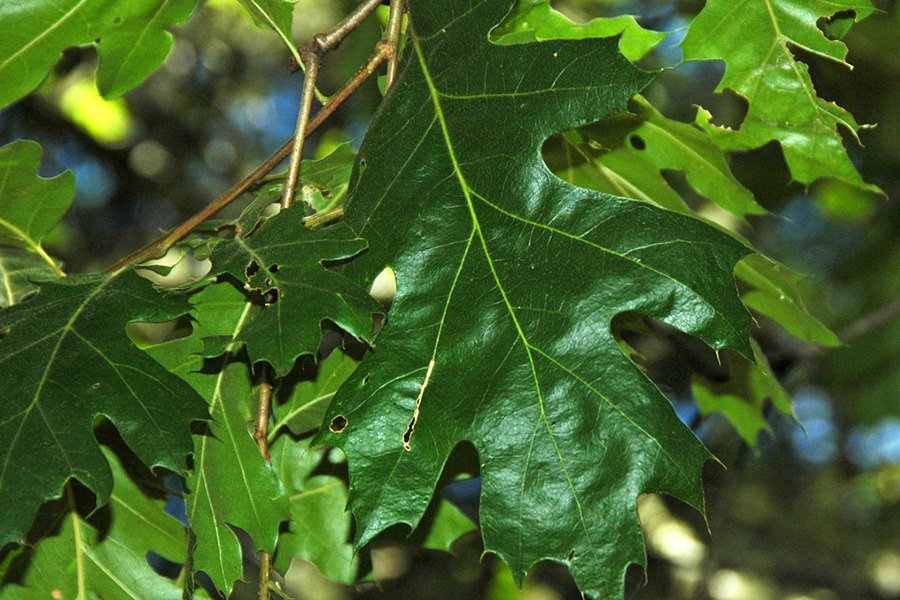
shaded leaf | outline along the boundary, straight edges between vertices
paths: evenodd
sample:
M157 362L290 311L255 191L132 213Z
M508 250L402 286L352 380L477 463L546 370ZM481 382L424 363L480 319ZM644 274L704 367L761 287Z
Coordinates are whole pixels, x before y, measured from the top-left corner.
M388 265L396 273L397 297L375 347L337 393L314 442L341 447L347 457L350 473L350 506L357 520L357 547L393 523L417 524L430 501L447 457L460 440L470 440L480 455L482 483L480 519L486 550L507 560L517 581L539 560L552 559L567 565L584 592L595 597L622 595L626 565L646 560L634 501L645 490L664 491L700 508L703 502L699 471L709 452L678 419L665 397L619 349L610 331L611 318L623 311L640 311L700 337L715 348L731 347L749 356L749 318L736 293L732 270L747 249L730 237L697 220L643 203L576 188L549 173L540 156L545 138L619 111L649 79L618 52L616 39L564 40L506 46L491 45L486 35L511 7L509 0L409 2L410 25L399 76L369 128L351 182L345 220L373 245L344 270L366 286Z
M322 336L320 323L327 318L359 339L370 340L372 327L371 314L379 311L379 307L362 288L354 285L344 277L323 267L322 260L333 261L352 257L362 251L367 244L343 223L314 232L301 224L303 212L299 210L288 210L270 218L249 236L238 236L233 241L219 243L213 250L211 275L226 273L234 277L253 298L254 302L240 331L233 340L238 344L245 344L252 363L264 360L272 364L279 376L288 372L299 355L316 353ZM222 346L210 345L207 350L208 356L221 352Z
M0 148L0 244L13 245L43 253L40 246L42 238L57 224L72 202L75 190L75 178L71 171L66 171L53 178L42 178L37 175L42 153L41 146L34 141L18 140Z
M294 198L295 202L303 201L316 211L330 210L342 202L348 185L351 172L356 156L348 143L338 145L332 152L319 160L302 160L299 176L299 183ZM238 221L238 225L244 230L255 225L259 216L269 205L280 203L286 173L280 173L266 178L264 183L256 193L257 197L244 211Z
M346 509L347 489L344 480L327 471L336 453L326 450L308 451L308 439L298 441L283 434L271 446L273 465L290 494L290 520L287 532L280 537L278 553L275 558L275 568L282 572L286 572L293 557L301 557L315 564L323 575L338 582L352 584L356 580L358 565L358 556L354 553L350 535L352 524L351 514Z
M724 351L730 369L728 381L722 382L715 382L695 374L692 384L692 393L703 415L718 411L729 420L744 440L753 448L757 447L758 436L762 430L772 432L763 414L763 408L766 401L771 400L776 409L787 416L793 416L791 398L783 388L773 373L765 356L756 342L752 341L754 356L754 363L734 352Z
M549 0L519 0L501 25L491 31L491 40L498 44L507 45L553 39L579 39L609 37L621 35L619 47L624 56L633 61L637 61L660 43L668 34L645 29L638 25L633 16L624 15L608 18L597 18L583 24L575 23L551 7Z
M33 299L0 311L0 331L9 331L0 343L0 380L5 381L4 419L0 426L0 510L0 544L21 540L40 502L59 496L67 479L73 476L97 494L99 505L107 502L113 487L112 473L94 438L92 428L94 420L102 414L117 427L125 441L146 464L182 472L191 449L189 422L208 418L206 406L193 389L133 345L124 332L126 324L137 321L166 321L186 313L189 307L184 297L160 293L130 269L114 275L82 275L41 283L41 292Z
M293 387L286 402L277 404L273 408L277 427L289 427L292 432L299 435L311 431L320 425L326 409L337 390L358 365L358 361L341 350L336 350L316 365L316 376L312 380L299 382Z
M107 0L103 1L61 0L56 2L41 1L27 2L4 2L0 8L0 29L5 33L0 38L0 78L5 84L0 87L0 109L29 93L39 85L66 48L93 43L97 46L100 58L97 74L98 88L107 97L118 96L138 84L162 63L171 47L173 38L163 28L187 20L199 0Z
M195 331L192 336L148 349L149 353L186 380L209 402L212 419L206 434L194 436L194 466L186 482L185 504L188 522L196 537L196 547L193 554L194 570L206 572L218 588L229 594L235 581L242 578L242 557L240 543L229 526L239 527L249 535L258 549L274 553L280 523L288 519L288 500L284 488L272 468L262 457L252 436L257 394L254 390L247 364L226 357L209 365L199 355L203 347L202 337L206 335L228 335L233 341L245 325L251 305L241 293L229 285L212 285L195 296Z
M186 545L185 529L179 522L164 512L165 498L150 497L125 473L116 457L110 451L105 450L116 484L108 506L101 512L86 517L78 512L68 499L56 503L54 515L62 524L58 534L40 541L22 584L5 586L0 593L2 600L45 598L73 599L86 592L89 596L109 600L144 598L181 600L182 588L173 580L164 578L153 571L147 561L147 553L152 551L174 562L183 562ZM207 597L201 592L197 597Z
M808 343L817 343L827 346L837 346L841 343L832 331L809 313L803 301L798 285L803 277L784 266L761 255L753 255L745 258L738 264L735 273L746 286L741 298L746 306L772 319L797 338Z
M795 59L791 49L797 48L843 64L847 49L842 42L828 39L817 26L817 20L845 10L853 10L858 18L864 18L875 10L867 0L753 0L736 4L730 0L709 0L701 13L695 18L682 45L685 60L725 60L726 72L717 92L729 87L749 101L749 110L738 130L712 125L710 112L698 110L697 122L706 129L716 144L728 151L758 148L772 140L779 140L794 180L808 184L822 177L835 177L855 186L880 194L878 187L865 183L847 155L838 128L843 127L855 136L859 126L851 114L836 104L819 99L809 75L807 65Z

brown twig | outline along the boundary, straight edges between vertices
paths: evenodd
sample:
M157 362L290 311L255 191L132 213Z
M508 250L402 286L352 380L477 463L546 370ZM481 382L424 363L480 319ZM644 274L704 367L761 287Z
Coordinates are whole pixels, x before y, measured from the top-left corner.
M284 185L281 203L281 209L287 209L292 205L299 175L302 156L316 84L321 56L320 54L307 48L302 48L301 53L305 66L305 75L300 107L295 134L292 145L290 160Z
M338 44L368 16L381 5L381 0L368 0L360 5L348 16L326 33L320 33L315 36L311 46L314 51L318 53L330 50L337 47ZM292 58L291 65L291 71L292 73L301 68L301 65L297 63L296 59ZM303 48L298 48L302 55Z
M387 28L385 34L385 40L389 43L393 50L393 52L388 63L385 82L385 93L391 85L396 77L399 61L399 42L404 9L404 0L391 0L390 10Z
M271 409L272 386L270 373L270 369L266 363L260 363L261 379L257 412L254 427L254 438L261 454L266 461L271 463L271 459L269 451L268 440L269 417Z
M260 570L258 594L258 600L269 600L269 586L272 566L271 563L271 556L265 551L261 551L259 554Z
M309 45L298 49L302 59L302 65L305 75L295 135L292 146L290 159L282 195L281 208L286 209L292 206L299 175L306 135L307 125L316 88L319 68L322 57L328 52L333 49L370 14L380 5L380 0L367 0L349 15L326 33L317 33ZM399 38L399 23L395 27ZM392 8L392 14L397 11Z
M114 273L130 265L161 257L176 243L207 219L229 204L250 188L289 155L293 146L292 137L253 171L228 191L213 202L167 234L145 246L106 269L104 273ZM309 122L306 131L307 135L319 127L372 73L386 56L376 51L366 64L337 92L330 97L328 101Z

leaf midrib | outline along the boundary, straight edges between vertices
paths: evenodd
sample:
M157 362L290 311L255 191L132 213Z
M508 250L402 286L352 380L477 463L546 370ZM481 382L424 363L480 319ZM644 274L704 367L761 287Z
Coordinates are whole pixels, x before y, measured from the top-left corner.
M7 66L32 47L41 42L83 7L90 0L81 0L78 4L60 18L54 24L33 40L24 46L18 51L14 53L6 60L0 63L0 72L2 72Z
M472 201L471 192L463 174L450 137L449 130L441 105L438 92L429 71L419 40L413 34L412 39L416 50L422 72L428 86L439 122L441 126L446 147L472 219L473 229L478 236L486 259L498 289L502 297L528 357L540 408L540 422L544 423L566 478L570 491L578 509L581 526L596 561L602 563L594 546L584 514L582 504L559 448L554 434L547 418L544 401L532 352L532 347L527 338L511 303L501 282L492 259ZM529 461L531 453L529 449ZM466 256L469 246L467 245Z

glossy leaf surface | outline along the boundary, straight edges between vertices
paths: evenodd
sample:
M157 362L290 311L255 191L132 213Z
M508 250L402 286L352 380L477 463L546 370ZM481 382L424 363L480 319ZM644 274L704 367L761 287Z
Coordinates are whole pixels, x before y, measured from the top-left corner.
M818 19L843 11L854 11L857 18L864 18L875 10L867 0L755 0L739 3L728 0L709 0L701 13L695 18L682 45L685 60L725 60L726 70L717 92L729 87L749 101L749 110L738 130L712 125L709 112L699 110L697 120L710 134L715 143L726 150L743 150L760 147L772 140L779 141L794 179L807 185L822 177L834 177L877 193L879 188L865 183L847 155L838 128L843 128L855 135L859 126L851 114L839 106L818 97L806 64L797 60L793 52L797 49L843 63L848 49L842 42L828 39L817 26Z
M548 558L567 564L584 592L595 597L621 597L625 568L645 558L635 501L644 490L664 491L702 508L700 468L710 454L677 417L668 401L621 351L610 331L611 318L623 311L641 311L702 338L715 348L731 347L749 356L749 316L737 296L732 270L747 248L696 219L643 203L576 188L551 174L541 160L540 147L548 136L617 112L649 80L619 53L616 40L564 40L506 46L490 44L487 34L511 8L507 0L426 2L412 0L401 73L368 131L351 184L345 220L372 244L369 250L346 266L346 272L365 286L387 265L396 273L398 295L373 351L338 392L315 441L344 449L351 476L350 506L356 517L358 546L393 523L417 524L429 502L447 457L460 440L471 440L481 460L482 488L480 518L486 550L507 560L518 582L535 562Z
M351 258L366 248L366 243L344 224L314 231L303 226L300 221L304 213L300 210L288 210L268 219L249 236L238 236L234 240L218 244L212 252L212 275L226 273L234 277L251 297L253 304L240 331L233 340L227 336L212 339L206 354L214 355L233 342L246 345L252 363L264 360L273 365L278 376L288 372L297 357L303 354L315 354L322 336L321 321L327 318L360 339L370 340L372 327L371 314L379 311L379 307L362 288L354 285L344 277L323 267L321 261Z
M199 355L203 347L202 336L212 334L236 338L246 324L251 305L241 293L228 284L209 286L196 296L195 330L192 336L151 348L148 352L191 384L210 404L211 421L207 433L194 436L194 467L186 481L185 505L188 522L197 540L193 556L195 570L207 573L218 588L229 594L235 581L242 578L242 556L240 544L230 526L239 527L249 535L259 550L274 552L280 523L288 519L288 502L285 490L272 468L262 457L252 436L252 426L258 394L254 389L246 364L226 356L214 361L205 361Z
M4 83L0 88L0 109L36 89L67 47L91 44L96 44L100 57L96 81L101 93L108 97L115 97L137 85L162 63L172 46L172 38L164 27L187 20L199 0L62 0L55 2L43 1L3 2L0 6L0 28L4 33L0 38L0 78Z
M191 421L209 418L205 403L190 386L134 346L125 333L126 324L137 321L166 321L186 313L189 307L183 297L160 293L131 269L114 276L102 275L73 276L40 284L41 292L31 300L0 311L0 331L9 330L0 343L0 379L5 382L4 418L0 426L0 527L0 544L21 540L40 502L59 496L66 480L73 476L97 494L99 505L106 502L114 486L110 469L93 436L93 422L101 414L116 426L126 442L148 466L160 466L183 473L187 456L192 450L189 428Z

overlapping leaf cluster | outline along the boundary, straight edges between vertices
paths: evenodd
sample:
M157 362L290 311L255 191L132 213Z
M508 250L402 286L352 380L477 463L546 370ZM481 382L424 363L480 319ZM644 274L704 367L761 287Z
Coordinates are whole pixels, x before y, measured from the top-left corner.
M284 573L296 556L312 561L330 578L352 584L358 576L358 549L392 524L418 525L455 446L468 440L478 451L483 482L479 522L486 549L507 560L517 581L540 559L566 563L584 591L597 597L622 595L624 569L645 559L635 501L642 491L666 491L702 510L701 466L710 456L655 387L623 353L610 329L616 314L641 312L697 336L727 356L733 371L729 383L694 382L702 410L724 411L751 444L766 425L759 408L767 397L786 413L790 403L749 334L751 321L744 305L779 322L804 341L835 345L836 337L806 311L797 289L797 275L756 254L741 236L698 220L661 173L680 170L693 190L740 222L765 212L731 173L724 153L779 140L795 179L805 183L830 175L869 191L847 158L835 126L858 128L848 112L818 99L794 47L842 61L844 45L824 37L814 21L850 7L862 18L871 7L819 2L803 13L792 0L745 2L739 17L728 21L725 0L710 0L683 42L687 60L726 59L725 86L748 98L750 110L739 131L723 131L698 112L697 127L667 119L637 94L652 77L631 65L664 37L625 17L575 26L542 0L408 0L409 21L400 75L371 126L357 160L346 145L321 161L304 163L301 196L314 211L348 202L344 222L317 231L304 226L298 209L270 215L280 182L272 179L238 221L214 225L214 239L200 234L185 243L213 263L204 280L174 291L155 288L133 268L110 274L64 276L41 242L70 204L75 185L70 172L49 180L36 177L41 149L31 142L0 147L0 367L5 387L0 436L0 526L0 542L38 544L4 575L0 596L182 597L181 587L149 571L148 550L174 561L206 573L216 588L229 594L253 553L241 545L240 531ZM66 47L93 43L99 50L98 87L109 98L132 89L163 61L172 43L165 27L188 19L197 0L7 3L0 8L0 107L36 88ZM109 421L143 464L183 476L186 529L163 511L165 488L145 472L142 482L94 437L99 421ZM240 0L260 24L274 28L296 56L290 36L291 5L280 0ZM397 295L384 329L373 339L372 315L381 311L365 291L386 266L397 275ZM260 379L275 383L270 464L253 439ZM427 545L440 548L473 525L444 501ZM130 324L177 320L191 332L144 348ZM361 362L337 342L323 346L323 334L337 329L374 349ZM337 451L311 448L308 434L322 424L313 443L338 446L346 455L350 485L336 475ZM107 520L75 504L81 485L92 491ZM561 155L542 161L540 151L546 138L564 131ZM723 27L754 27L750 45L727 46L748 36L710 34ZM798 97L778 90L793 86L806 91L804 111L793 111Z

